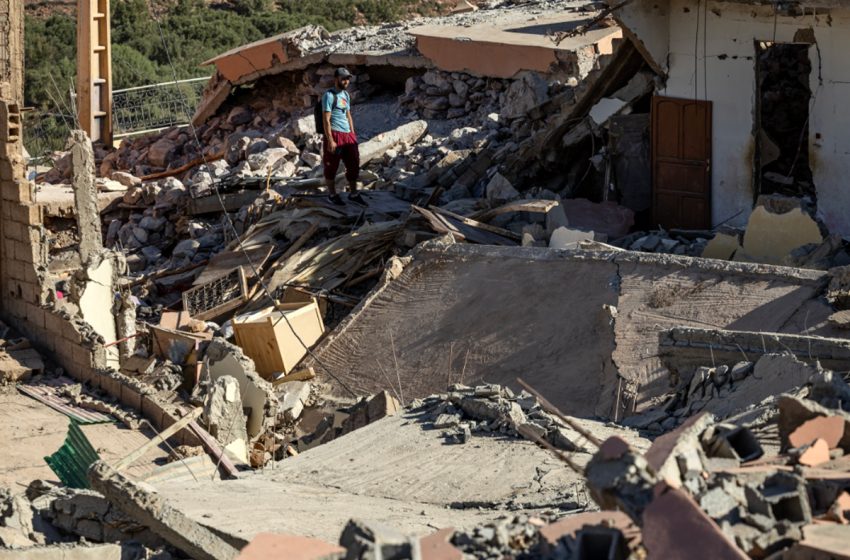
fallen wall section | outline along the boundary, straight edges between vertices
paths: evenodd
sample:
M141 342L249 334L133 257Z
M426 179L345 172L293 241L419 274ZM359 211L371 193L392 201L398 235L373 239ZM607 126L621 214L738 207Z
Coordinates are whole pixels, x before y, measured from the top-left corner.
M626 252L592 252L434 243L430 242L413 251L412 259L394 281L387 277L339 327L314 351L321 363L306 360L341 395L349 388L361 396L385 389L407 401L443 390L452 383L475 384L489 382L517 387L515 379L520 376L569 414L619 418L645 406L668 389L669 373L659 355L662 332L680 326L800 333L808 325L819 324L830 312L818 298L826 280L824 273L771 266ZM340 380L330 379L323 366Z

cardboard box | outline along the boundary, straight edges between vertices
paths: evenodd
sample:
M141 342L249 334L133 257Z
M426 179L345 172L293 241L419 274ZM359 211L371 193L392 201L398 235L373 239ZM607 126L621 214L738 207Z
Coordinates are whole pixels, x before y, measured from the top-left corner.
M272 307L256 312L239 315L232 321L237 343L254 362L256 371L266 379L271 379L277 374L290 372L302 359L307 353L307 347L311 347L324 335L324 327L318 304L314 301L308 302L281 304L276 308Z

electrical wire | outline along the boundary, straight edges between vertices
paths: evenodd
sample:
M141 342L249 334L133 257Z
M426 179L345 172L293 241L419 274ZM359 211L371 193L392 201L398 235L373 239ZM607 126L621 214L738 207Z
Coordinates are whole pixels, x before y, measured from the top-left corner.
M248 263L266 296L274 303L275 299L272 295L257 267L244 247L243 242L227 209L219 188L217 179L215 179L212 186L227 222L235 237L239 249ZM356 397L357 395L351 388L331 371L305 343L291 323L285 312L281 316L299 343L311 357L327 374L341 385L347 392ZM158 16L152 12L152 18L156 22L158 31L168 63L172 71L175 87L179 81L175 65L173 63L163 29ZM180 103L187 117L194 141L204 163L209 164L204 151L185 100L181 96Z
M696 15L696 24L694 42L694 72L693 76L694 84L694 100L698 101L699 90L698 85L699 66L698 61L699 59L698 54L698 50L700 31L700 18L701 0L697 0Z

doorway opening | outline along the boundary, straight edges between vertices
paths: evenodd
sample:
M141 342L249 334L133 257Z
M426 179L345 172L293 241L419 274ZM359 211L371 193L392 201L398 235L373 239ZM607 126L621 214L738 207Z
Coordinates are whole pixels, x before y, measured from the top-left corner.
M779 194L798 197L809 196L814 200L815 192L810 165L809 142L809 124L810 102L812 95L809 82L812 66L809 56L809 43L790 43L756 42L757 98L755 167L756 197L762 194Z

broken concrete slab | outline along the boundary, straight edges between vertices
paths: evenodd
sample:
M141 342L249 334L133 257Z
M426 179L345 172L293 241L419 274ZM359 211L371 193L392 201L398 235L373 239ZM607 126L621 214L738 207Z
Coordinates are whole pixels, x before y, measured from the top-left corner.
M559 227L553 231L549 241L549 248L558 250L573 249L578 249L581 241L592 241L595 239L594 232L590 232L563 227Z
M799 200L778 196L761 196L750 216L744 236L742 249L735 254L735 260L776 264L784 264L784 260L793 250L810 243L819 244L823 241L817 222L801 208Z
M703 366L713 357L715 363L734 364L741 358L741 351L751 359L756 360L767 354L792 354L796 359L812 365L816 360L826 367L840 369L850 357L850 340L836 336L837 332L821 323L821 332L829 336L803 335L770 332L765 329L741 330L712 329L689 327L675 327L662 334L661 351L665 365L673 371L681 372L685 376L695 368ZM811 313L809 319L814 320L816 313Z
M112 503L139 522L147 526L171 544L194 558L201 560L219 560L237 558L238 551L212 531L193 521L172 506L163 496L151 492L113 469L102 461L97 461L89 470L89 478L93 489L101 493Z
M788 354L768 354L763 356L756 362L753 374L736 384L733 392L721 398L712 399L701 411L713 414L719 418L725 418L750 406L758 404L768 397L805 385L817 369Z
M701 256L704 258L711 258L715 259L728 260L732 259L738 249L740 249L740 236L736 233L728 233L720 231L706 244Z
M850 526L833 524L813 524L803 527L803 539L784 552L782 557L786 560L850 560L850 555L847 548L847 543L850 538Z
M212 340L207 347L201 374L202 378L207 377L214 383L220 378L226 376L231 376L237 380L242 401L242 406L250 410L246 427L248 436L252 438L260 434L266 426L274 424L279 404L273 386L256 373L252 360L243 353L242 349L222 339L217 338Z
M134 555L143 553L140 546L136 547L126 544L100 544L85 543L81 544L60 544L48 546L31 547L24 549L0 549L0 560L123 560Z
M582 476L570 470L541 447L525 440L494 437L477 437L473 445L447 445L439 430L425 430L415 414L406 413L390 416L279 463L247 478L223 483L157 483L157 489L187 515L243 543L262 531L280 532L335 541L350 518L369 518L392 526L406 534L425 535L433 532L433 525L467 527L490 521L500 512L533 512L577 501L583 487ZM597 421L587 428L601 434L614 428ZM280 502L285 497L288 515L280 515ZM590 457L582 453L575 460L583 466ZM532 478L538 477L540 485L527 485Z
M102 337L105 344L109 344L118 340L118 327L114 310L115 300L114 295L121 266L121 257L109 251L102 250L98 253L92 253L82 269L78 271L71 286L74 298L78 303L80 313L84 321L88 324ZM113 344L105 349L106 361L105 366L116 370L120 369L120 354L118 345Z
M210 434L226 449L230 451L243 462L247 462L247 447L249 439L246 428L247 422L243 410L243 403L239 388L239 382L233 377L225 375L216 379L210 387L205 399L204 408L204 421Z

